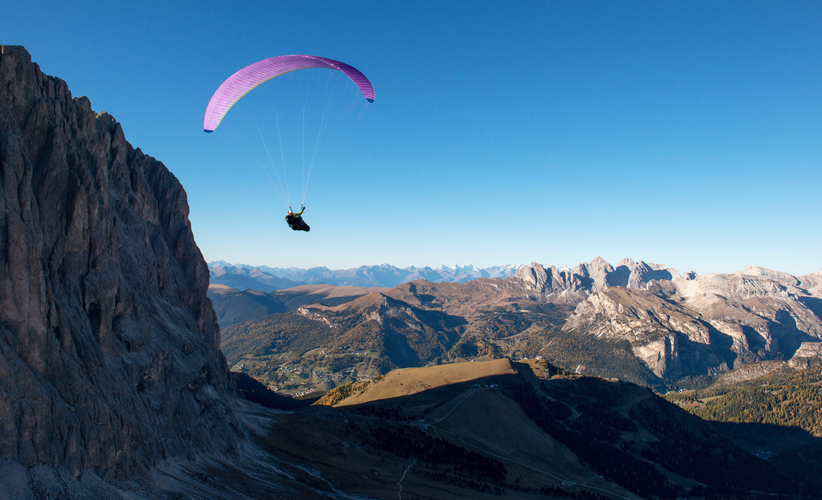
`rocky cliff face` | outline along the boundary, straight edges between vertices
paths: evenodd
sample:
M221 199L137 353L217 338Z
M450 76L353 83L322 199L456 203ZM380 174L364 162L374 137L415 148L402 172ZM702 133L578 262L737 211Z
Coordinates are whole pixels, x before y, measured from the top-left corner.
M618 286L637 289L643 288L653 280L670 280L680 277L680 273L663 265L634 261L628 258L624 259L618 263L616 269L599 256L589 263L580 263L573 269L558 269L554 266L546 268L537 263L521 267L509 282L521 281L524 288L541 295L552 301L562 294L566 296L572 295L584 298L589 292L599 292L611 287ZM687 273L688 277L694 273Z
M698 312L679 304L669 302L649 291L616 287L592 294L578 305L566 324L564 329L582 329L595 336L629 341L634 354L641 360L659 377L674 379L684 376L728 370L728 355L729 343L702 321Z
M210 273L196 245L189 223L186 194L178 181L163 164L127 143L120 125L107 113L94 113L87 97L72 98L65 82L43 74L23 47L0 46L0 436L0 459L10 458L28 467L44 461L76 474L92 468L105 477L125 478L165 458L207 452L234 453L239 439L239 427L229 405L231 390L225 361L219 350L219 329L206 292Z
M822 339L822 271L801 277L753 266L735 274L709 274L697 276L694 272L682 273L662 265L624 259L614 267L600 257L589 263L581 263L573 269L542 266L537 263L521 267L514 276L501 280L479 280L461 287L450 286L461 291L451 302L467 303L466 295L483 298L483 304L492 304L496 307L523 299L567 305L575 308L564 328L604 338L628 341L634 354L655 374L664 379L675 380L681 377L726 372L750 363L773 360L786 361L797 353L803 359L813 355ZM445 297L442 288L432 295ZM481 291L482 286L494 291L490 294ZM480 301L471 302L478 307Z
M629 288L609 287L592 293L577 306L564 328L585 331L593 335L628 340L635 354L660 377L668 378L725 371L750 363L769 360L786 361L800 351L808 353L815 352L812 344L822 341L822 295L819 288L822 271L798 278L788 274L750 266L743 271L733 274L679 275L671 273L672 279L639 281ZM660 270L653 270L651 276L659 275ZM626 283L631 286L633 272Z

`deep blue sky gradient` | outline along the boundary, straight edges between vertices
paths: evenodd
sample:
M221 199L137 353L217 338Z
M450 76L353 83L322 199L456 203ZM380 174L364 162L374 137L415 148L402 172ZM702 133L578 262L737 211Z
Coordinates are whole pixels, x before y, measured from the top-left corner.
M539 263L571 266L601 256L613 264L625 257L666 264L682 271L733 272L752 264L800 275L820 270L822 255L822 1L631 2L328 1L18 2L0 18L0 43L24 45L45 72L66 80L74 96L87 95L96 111L109 111L121 124L130 143L164 162L187 189L194 235L206 259L274 266L347 268L373 264L415 265ZM334 161L313 172L305 219L313 227L310 233L293 233L284 224L285 207L265 177L236 157L219 132L204 135L201 124L208 100L223 80L242 67L267 57L292 53L318 55L347 62L364 72L376 87L376 102L368 107L334 153Z

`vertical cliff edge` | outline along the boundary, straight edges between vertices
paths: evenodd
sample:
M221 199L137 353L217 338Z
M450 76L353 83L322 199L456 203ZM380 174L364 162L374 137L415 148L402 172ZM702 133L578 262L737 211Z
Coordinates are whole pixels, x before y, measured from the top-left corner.
M207 293L209 273L189 226L186 192L163 164L129 145L119 124L108 113L94 113L87 97L72 98L65 81L43 74L22 46L0 46L0 437L0 459L11 459L27 467L46 462L76 476L89 469L107 479L129 479L165 459L206 453L236 455L242 430L230 405L234 396L224 358L219 349L219 328Z

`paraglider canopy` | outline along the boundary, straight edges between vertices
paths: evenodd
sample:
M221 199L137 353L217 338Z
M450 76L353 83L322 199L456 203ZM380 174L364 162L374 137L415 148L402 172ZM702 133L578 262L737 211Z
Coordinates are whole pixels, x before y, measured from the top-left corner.
M204 132L213 132L231 107L242 97L251 90L268 80L292 71L311 68L323 68L341 71L353 81L368 101L373 102L375 98L374 88L369 80L359 71L351 66L341 62L322 57L306 55L286 55L265 59L240 70L223 82L212 97L207 107L204 119Z
M365 110L374 100L375 93L371 82L359 71L348 64L322 57L306 55L286 55L264 59L241 69L224 81L210 99L204 117L204 132L213 132L227 117L219 135L226 143L235 146L244 164L260 166L283 201L291 209L291 193L288 180L300 177L300 202L305 203L313 168L326 162L323 151L335 153L340 151L337 134L351 130L343 120L358 119L357 111ZM298 230L307 231L308 225L303 222ZM262 84L276 78L272 83Z

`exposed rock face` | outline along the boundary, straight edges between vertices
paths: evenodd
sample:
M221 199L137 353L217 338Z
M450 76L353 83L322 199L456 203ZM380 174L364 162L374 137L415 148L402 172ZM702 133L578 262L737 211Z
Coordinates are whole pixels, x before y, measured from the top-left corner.
M806 342L801 345L792 358L788 361L789 365L795 368L805 368L808 366L811 359L822 357L822 343L816 342Z
M714 383L714 386L722 386L759 378L783 367L787 364L783 361L762 361L764 362L751 363L724 374Z
M565 294L588 290L591 286L591 281L585 276L581 276L577 273L573 273L568 270L559 270L554 266L546 268L537 263L533 263L529 266L521 267L516 273L515 278L520 281L525 290L548 296L561 294L565 292ZM515 280L508 279L509 283Z
M602 292L591 294L586 301L580 303L565 325L566 329L586 328L589 333L599 337L623 339L630 342L635 355L645 363L657 376L674 379L682 376L727 369L727 361L723 355L731 345L701 320L697 312L681 305L669 302L646 290L637 290L620 287L611 287Z
M129 145L119 124L109 114L93 112L88 98L72 98L65 82L43 74L23 47L0 46L0 436L0 458L11 458L28 467L44 461L78 474L91 467L105 477L128 477L164 458L201 452L234 453L239 441L239 426L229 405L231 389L225 360L219 350L219 329L206 292L210 275L189 227L187 197L178 180L161 163Z
M782 273L750 267L744 271L730 275L712 274L700 276L688 282L677 283L679 294L685 304L700 311L704 319L719 331L729 335L733 340L735 350L745 362L776 358L787 359L806 341L818 341L822 336L822 321L818 315L820 298L813 295L813 290L802 287L802 281L813 282L813 276L798 278Z
M599 292L614 286L619 286L636 289L643 288L652 281L671 280L675 277L680 277L679 273L675 270L662 265L640 261L639 263L627 258L619 262L616 268L612 266L600 256L589 263L580 263L572 270L568 269L560 270L553 266L546 268L537 263L522 267L517 271L515 278L522 281L527 289L540 294L548 295L565 292Z
M750 363L768 360L788 361L802 346L808 352L822 340L822 296L819 285L822 272L797 278L788 274L750 266L744 271L733 274L679 275L672 273L668 281L655 278L642 284L645 279L670 271L640 264L634 266L624 282L628 288L610 286L593 293L577 307L564 328L584 330L593 335L629 340L635 353L660 377L668 378L725 371Z

